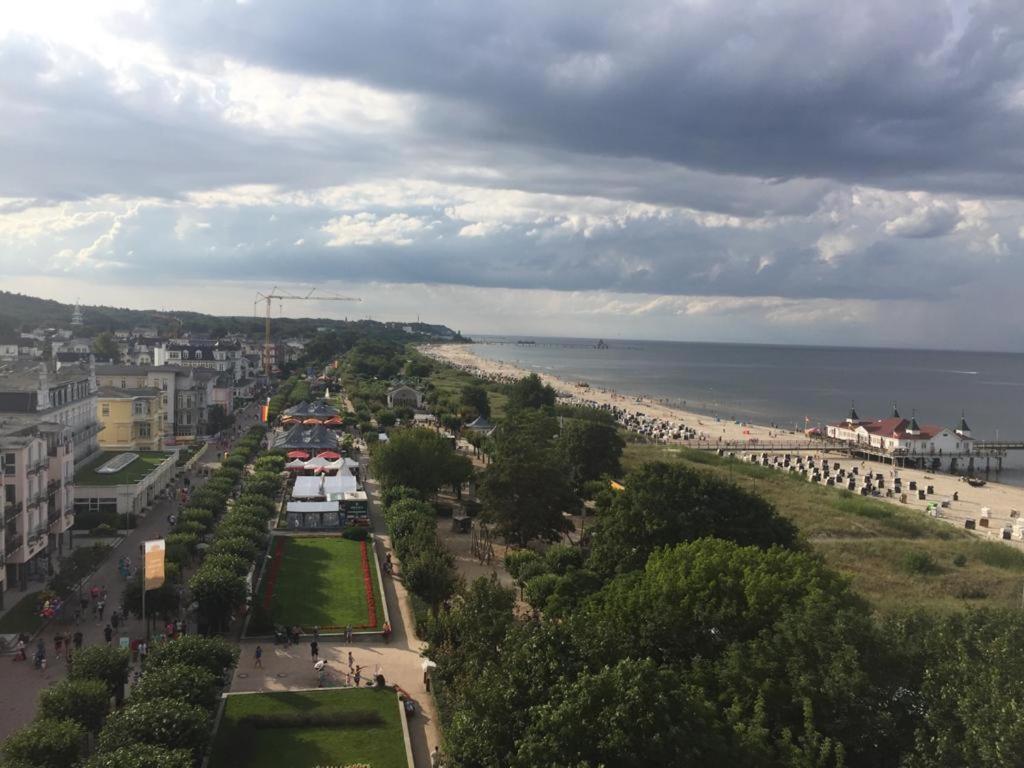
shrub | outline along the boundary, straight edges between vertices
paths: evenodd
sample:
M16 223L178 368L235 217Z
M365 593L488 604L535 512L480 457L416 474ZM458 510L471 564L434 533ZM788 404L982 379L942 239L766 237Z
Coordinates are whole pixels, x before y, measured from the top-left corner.
M39 714L41 718L53 720L70 720L76 722L88 731L96 733L101 727L109 709L110 693L102 681L94 679L66 679L44 690L40 695Z
M200 707L169 699L153 699L146 701L133 701L122 709L111 714L100 734L100 748L104 753L137 743L153 744L170 749L186 749L197 759L206 747L209 739L208 714Z
M209 568L215 568L228 570L240 576L244 576L248 571L250 567L250 562L239 556L224 552L208 555L203 560L203 564Z
M41 718L13 733L0 745L0 750L6 758L16 764L22 763L43 768L72 768L80 758L85 729L78 723L68 719L60 720Z
M129 663L129 651L115 647L98 645L85 648L75 654L73 664L70 669L68 677L72 680L99 680L106 686L109 693L120 698L123 694L123 686L126 680Z
M84 763L83 768L192 768L193 763L192 757L188 750L182 749L173 750L152 744L140 743L132 743L112 750L97 753Z
M952 558L953 565L958 567L962 567L966 566L967 562L967 556L962 553L958 553Z
M341 533L342 538L355 541L367 541L370 537L370 532L366 527L360 526L347 526Z
M91 535L101 537L107 537L115 535L115 529L110 525L106 523L102 523L91 530Z
M179 639L156 645L147 658L147 669L184 664L205 669L222 681L226 680L226 670L230 670L237 662L239 654L238 648L225 640L215 637L204 637L197 635L185 635Z
M189 664L168 664L148 665L140 681L132 688L131 701L158 699L174 699L212 711L216 702L218 693L217 680L214 674L207 669Z
M912 551L905 554L903 561L903 567L908 573L925 575L934 573L938 571L938 566L934 559L929 553L921 551Z
M250 539L240 536L218 537L213 542L207 554L227 553L238 556L250 561L254 558L257 550L256 546Z

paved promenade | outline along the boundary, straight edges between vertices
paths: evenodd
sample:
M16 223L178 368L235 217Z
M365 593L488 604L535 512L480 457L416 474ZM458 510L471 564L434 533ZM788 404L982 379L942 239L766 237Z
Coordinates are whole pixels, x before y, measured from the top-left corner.
M33 639L27 650L30 661L14 661L12 656L0 656L0 740L35 718L38 697L41 690L66 677L67 662L55 658L53 638L56 633L81 631L84 636L83 647L105 643L104 630L114 609L120 613L121 598L125 583L118 573L118 561L126 555L131 557L137 567L140 563L139 546L143 541L162 537L169 532L167 516L178 509L177 501L162 500L155 503L146 516L138 518L138 525L107 558L94 575L86 583L86 590L94 584L109 591L104 618L101 622L92 618L91 609L78 626L71 622L66 624L50 623L40 634L46 645L47 668L44 672L34 669L31 659L36 643ZM129 618L121 624L115 638L123 636L138 638L144 635L141 619ZM251 407L239 413L238 423L240 434L254 424L257 410ZM14 588L5 595L7 605L14 605L24 594ZM199 461L216 456L215 448L207 447ZM203 481L190 472L186 476L193 488ZM180 487L180 478L174 487Z

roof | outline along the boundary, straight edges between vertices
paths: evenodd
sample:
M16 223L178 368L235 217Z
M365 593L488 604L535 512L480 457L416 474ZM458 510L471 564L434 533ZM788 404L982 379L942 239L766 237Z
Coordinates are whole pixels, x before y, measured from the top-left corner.
M903 440L919 440L930 439L945 431L951 431L946 428L938 425L918 425L915 419L908 420L903 418L894 417L864 424L861 424L868 433Z
M420 395L419 391L412 387L407 385L400 385L388 391L387 395L392 395L399 392L408 391Z
M339 415L339 411L320 400L311 404L304 401L284 411L281 416L292 416L302 418L312 417L321 418L326 418Z
M96 371L98 375L145 375L151 372L169 372L187 374L192 374L195 369L178 366L166 366L144 365L139 366L125 365L97 365Z
M0 363L0 391L10 392L15 391L24 392L39 390L40 367L45 364L39 360L12 360ZM47 372L47 379L50 386L89 378L89 371L87 366L68 365L56 372L48 367Z
M337 437L332 431L321 425L307 426L299 424L277 435L274 440L274 449L315 451L330 450L336 450L339 442Z

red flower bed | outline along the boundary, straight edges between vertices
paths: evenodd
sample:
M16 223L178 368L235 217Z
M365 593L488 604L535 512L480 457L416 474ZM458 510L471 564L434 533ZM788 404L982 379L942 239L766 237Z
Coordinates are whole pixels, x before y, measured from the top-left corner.
M364 540L361 544L361 562L368 609L368 624L361 628L375 629L377 625L377 612L374 595L372 577L368 555L367 543Z
M263 605L265 609L269 610L276 582L283 558L284 540L279 537L276 541L272 560L269 571L266 577L266 583L264 588Z

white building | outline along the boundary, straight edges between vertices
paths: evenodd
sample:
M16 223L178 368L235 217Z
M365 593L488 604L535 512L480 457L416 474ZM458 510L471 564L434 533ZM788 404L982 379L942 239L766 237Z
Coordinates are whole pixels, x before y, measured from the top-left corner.
M970 429L963 417L956 429L929 424L921 425L913 415L910 420L900 417L895 408L893 417L872 421L860 420L854 408L845 421L827 425L826 434L828 438L846 443L853 447L893 456L927 456L969 454L973 452L974 444Z

